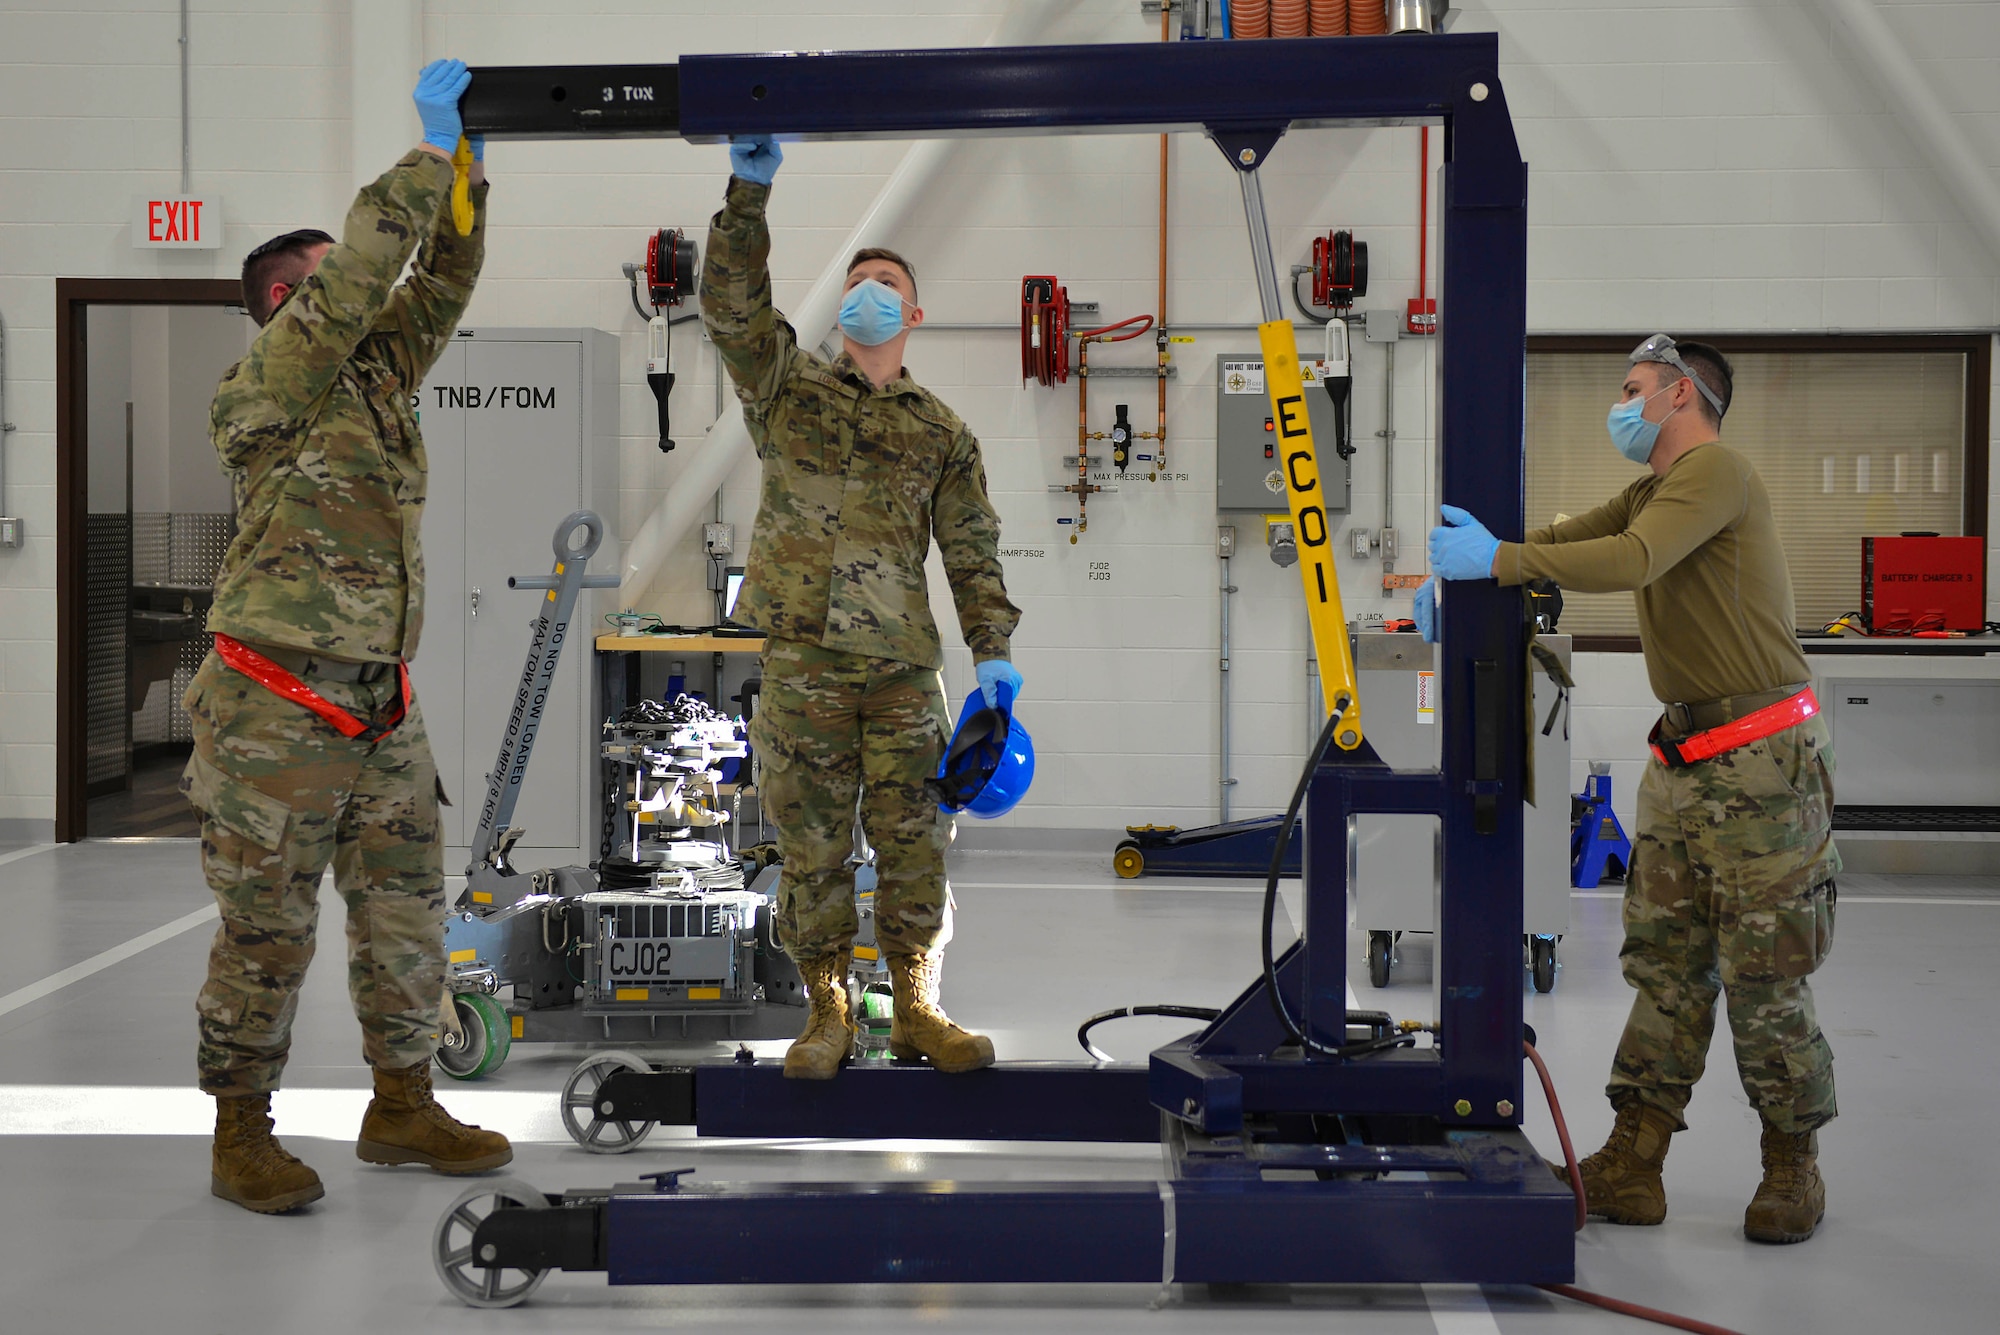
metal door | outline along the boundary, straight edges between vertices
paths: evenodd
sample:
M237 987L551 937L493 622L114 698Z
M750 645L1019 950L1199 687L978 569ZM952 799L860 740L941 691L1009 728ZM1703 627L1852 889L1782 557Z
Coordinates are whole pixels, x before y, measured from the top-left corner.
M465 349L457 342L447 346L418 392L418 416L428 462L428 486L421 536L424 565L424 624L410 672L446 794L452 805L442 809L443 839L448 848L467 843L464 814L471 796L464 784L463 687L465 666L466 582L465 555L465 415L462 392L465 381Z
M509 575L547 576L552 568L551 536L558 522L578 507L582 496L582 347L572 341L479 343L464 341L466 580L463 827L469 833L519 684L538 593L507 589ZM513 823L527 828L523 849L580 848L585 773L581 758L585 666L591 649L590 626L573 623L541 722ZM615 569L616 553L611 552L605 566Z

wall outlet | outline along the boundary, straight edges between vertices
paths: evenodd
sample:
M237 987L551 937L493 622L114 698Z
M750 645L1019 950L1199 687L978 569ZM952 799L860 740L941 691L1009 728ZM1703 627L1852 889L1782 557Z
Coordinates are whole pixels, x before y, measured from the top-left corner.
M1356 528L1351 531L1352 550L1355 557L1360 558L1365 558L1371 555L1373 550L1373 541L1370 531L1364 528Z
M1218 526L1217 535L1217 548L1218 556L1225 559L1233 557L1236 553L1236 530L1233 525Z
M733 555L734 525L726 523L706 523L704 527L704 544L707 554L712 557Z
M19 517L0 517L0 549L20 549L23 544L23 523Z

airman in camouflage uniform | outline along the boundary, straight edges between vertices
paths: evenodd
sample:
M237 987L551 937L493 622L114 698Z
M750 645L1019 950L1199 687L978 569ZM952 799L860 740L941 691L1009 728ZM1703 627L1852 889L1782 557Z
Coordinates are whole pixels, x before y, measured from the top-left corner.
M935 772L948 731L939 671L944 658L929 603L924 561L936 535L966 640L978 661L1004 660L1020 613L1007 599L997 554L999 521L988 497L978 443L959 417L890 361L880 384L858 366L854 340L830 362L798 347L793 330L772 308L765 206L771 187L737 175L710 227L702 290L703 316L735 384L762 464L762 502L734 618L769 635L762 658L763 690L752 727L765 806L777 827L785 866L779 920L784 941L808 981L815 1009L787 1060L787 1075L827 1078L835 1074L852 1038L844 987L856 927L851 854L858 789L862 824L877 852L876 931L897 988L892 1053L954 1071L990 1063L991 1042L953 1026L936 1007L936 978L945 912L944 827L923 785ZM914 307L915 283L901 258L864 250L851 267L850 284L877 273Z
M1703 1071L1715 1024L1718 993L1724 994L1742 1087L1752 1106L1786 1131L1810 1131L1832 1120L1836 1112L1830 1049L1818 1024L1807 980L1825 958L1832 941L1840 861L1831 836L1833 757L1825 722L1818 717L1683 769L1650 762L1640 783L1631 878L1625 908L1624 974L1645 1003L1634 1007L1614 1059L1608 1089L1613 1101L1634 1092L1684 1122L1684 1110Z
M1606 505L1527 534L1524 543L1490 542L1490 573L1504 586L1543 576L1583 592L1633 591L1650 682L1665 708L1640 788L1633 854L1624 903L1623 973L1636 994L1606 1089L1617 1116L1606 1145L1579 1165L1590 1211L1618 1223L1656 1224L1667 1214L1661 1166L1704 1068L1719 996L1724 996L1742 1087L1761 1120L1764 1176L1745 1214L1745 1235L1762 1242L1797 1242L1813 1234L1825 1210L1816 1131L1836 1116L1832 1054L1816 1018L1808 980L1831 948L1840 861L1832 836L1833 761L1827 729L1806 689L1810 673L1795 634L1795 595L1768 493L1750 461L1718 440L1734 377L1718 350L1656 334L1633 353L1608 425L1618 449L1649 470ZM1767 711L1775 718L1716 736L1708 758L1685 757L1676 745ZM1465 542L1466 525L1433 534L1434 554Z
M222 563L207 629L260 655L371 730L355 737L210 653L186 695L196 745L181 786L201 816L201 858L222 915L197 1007L200 1086L218 1099L213 1192L261 1213L295 1208L323 1194L318 1178L272 1138L268 1104L286 1061L299 990L314 949L320 880L330 862L347 911L349 986L376 1086L356 1152L371 1163L420 1163L449 1172L480 1171L512 1158L505 1138L454 1122L430 1097L429 1072L442 1001L444 883L438 807L441 789L420 710L399 667L416 652L422 617L421 521L427 466L413 406L414 391L454 332L482 263L487 187L475 163L473 232L458 236L448 203L454 172L448 153L427 142L358 194L339 239L296 233L254 253L245 266L246 302L263 327L244 358L224 375L212 405L212 437L234 490L239 530ZM464 66L426 69L455 120ZM407 282L396 281L414 251L417 261Z

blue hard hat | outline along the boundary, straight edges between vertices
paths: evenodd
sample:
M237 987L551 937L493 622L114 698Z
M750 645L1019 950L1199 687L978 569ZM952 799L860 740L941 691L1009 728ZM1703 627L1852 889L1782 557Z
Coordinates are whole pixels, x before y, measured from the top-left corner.
M1012 692L1004 682L997 686L998 707L987 706L983 692L976 689L967 700L928 789L943 809L991 819L1010 812L1029 791L1035 770L1032 739L1012 712Z

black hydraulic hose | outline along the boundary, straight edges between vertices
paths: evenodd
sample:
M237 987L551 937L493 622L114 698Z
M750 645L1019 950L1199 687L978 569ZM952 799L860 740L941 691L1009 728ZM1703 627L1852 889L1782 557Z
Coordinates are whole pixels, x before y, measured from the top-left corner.
M1110 1056L1094 1046L1089 1039L1090 1032L1100 1024L1121 1018L1155 1016L1191 1019L1204 1022L1214 1021L1221 1013L1214 1008L1169 1004L1117 1007L1092 1016L1081 1025L1077 1032L1077 1041L1093 1059L1099 1061L1111 1061Z
M1280 827L1266 881L1260 938L1264 981L1275 1013L1288 1038L1302 1047L1322 1055L1347 1058L1415 1042L1412 1036L1400 1033L1388 1033L1347 1045L1327 1046L1305 1035L1286 1010L1278 984L1272 940L1278 885L1291 835L1312 777L1321 762L1346 710L1333 711L1311 750Z

